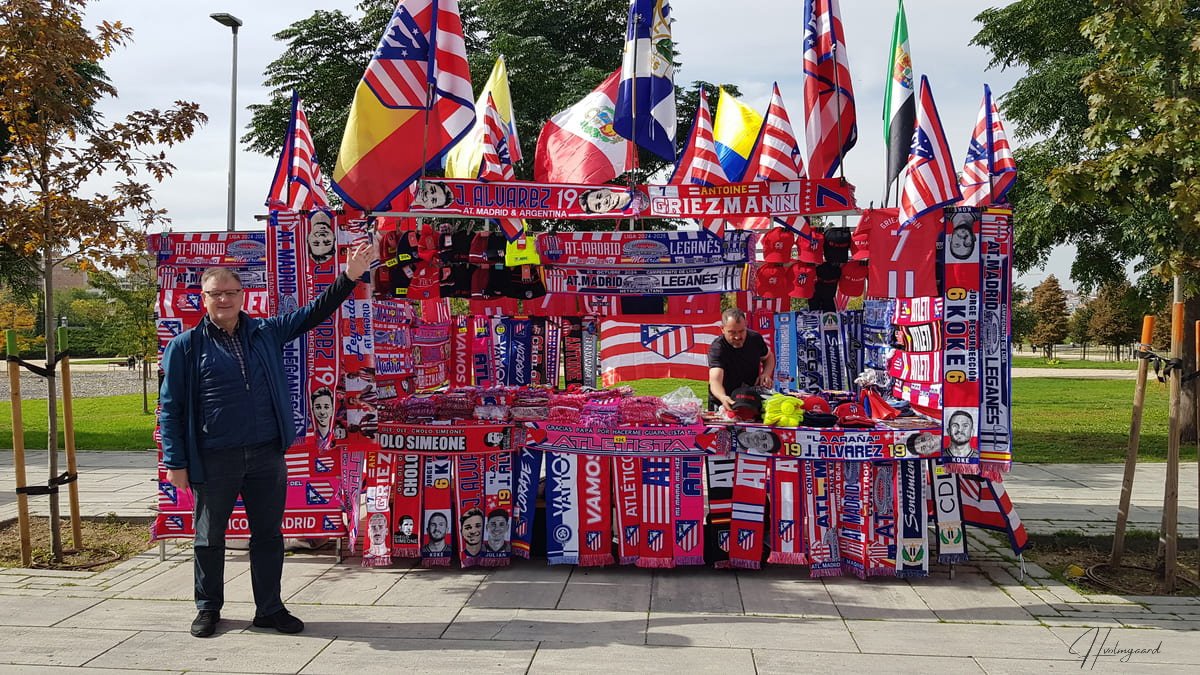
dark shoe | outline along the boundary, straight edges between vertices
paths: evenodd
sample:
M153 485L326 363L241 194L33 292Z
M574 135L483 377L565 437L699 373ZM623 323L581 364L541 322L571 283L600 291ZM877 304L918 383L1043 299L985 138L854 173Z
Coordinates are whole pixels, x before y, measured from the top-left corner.
M190 630L191 635L195 637L209 637L214 634L216 625L220 620L220 616L219 611L213 610L200 610L191 625Z
M290 634L300 633L304 628L304 623L299 619L290 614L285 608L275 613L267 616L256 616L253 620L253 626L260 627L269 627L274 628L280 632Z

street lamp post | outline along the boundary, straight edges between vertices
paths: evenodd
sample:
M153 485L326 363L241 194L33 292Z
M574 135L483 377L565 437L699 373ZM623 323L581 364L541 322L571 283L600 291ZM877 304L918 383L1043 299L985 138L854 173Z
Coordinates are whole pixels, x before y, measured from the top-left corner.
M238 29L243 23L240 19L228 13L212 13L210 17L219 23L232 29L231 112L229 150L228 194L227 199L227 231L233 231L235 218L236 157L237 103L237 43Z

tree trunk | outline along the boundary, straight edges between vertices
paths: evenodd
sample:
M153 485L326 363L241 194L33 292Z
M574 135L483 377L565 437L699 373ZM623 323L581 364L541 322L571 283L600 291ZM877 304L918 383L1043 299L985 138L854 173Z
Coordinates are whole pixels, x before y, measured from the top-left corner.
M142 358L142 377L143 399L143 411L146 415L150 413L148 402L149 362L147 358Z
M47 448L49 481L58 476L57 409L57 390L54 364L56 355L54 302L53 297L53 272L54 268L53 249L47 247L42 254L43 262L44 302L43 306L45 339L45 354L48 373L47 378L48 433ZM49 494L50 532L53 561L57 563L62 561L62 548L58 493L53 491Z
M1194 351L1195 339L1195 322L1200 319L1200 295L1185 300L1184 315L1184 347L1182 357L1183 364L1182 373L1186 375L1197 371L1197 356ZM1181 397L1181 408L1184 412L1180 420L1181 442L1186 443L1195 443L1197 439L1197 423L1195 411L1200 402L1197 397L1197 388L1200 388L1200 378L1182 386Z

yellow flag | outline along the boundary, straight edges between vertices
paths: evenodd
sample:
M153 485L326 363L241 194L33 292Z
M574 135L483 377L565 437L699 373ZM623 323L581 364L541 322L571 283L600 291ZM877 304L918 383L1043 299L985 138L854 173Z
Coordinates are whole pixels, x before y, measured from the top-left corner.
M717 110L713 122L713 136L719 161L727 177L730 182L740 182L745 174L748 161L763 122L763 116L721 88Z
M516 129L515 119L504 56L499 56L476 104L476 110L485 110L488 95L491 95L498 113L509 131L509 151L513 165L522 159L519 140ZM478 177L483 154L483 124L478 120L465 137L446 154L444 164L445 176L449 178L472 179Z

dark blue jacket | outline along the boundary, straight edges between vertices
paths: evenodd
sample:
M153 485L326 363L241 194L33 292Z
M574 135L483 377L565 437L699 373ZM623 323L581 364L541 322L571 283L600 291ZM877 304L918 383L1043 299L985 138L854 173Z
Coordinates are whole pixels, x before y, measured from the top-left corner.
M205 423L203 416L204 405L200 398L200 373L210 371L202 361L203 355L215 348L202 323L172 339L164 350L162 361L164 376L160 389L160 409L159 420L164 466L175 469L187 468L189 483L204 483L205 478L200 439ZM296 432L292 420L290 394L283 366L282 346L325 321L350 296L356 284L343 273L315 300L297 311L269 318L252 318L242 312L239 322L239 330L246 346L247 369L258 368L265 372L271 404L281 440L281 451L292 445ZM236 429L225 429L226 433L238 434Z

